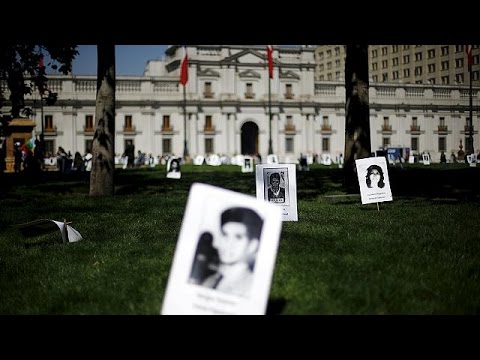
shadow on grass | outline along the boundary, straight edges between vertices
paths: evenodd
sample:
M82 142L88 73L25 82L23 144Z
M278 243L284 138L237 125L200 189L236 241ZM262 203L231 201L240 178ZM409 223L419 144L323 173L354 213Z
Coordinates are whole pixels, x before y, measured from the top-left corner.
M239 168L219 168L186 166L180 180L166 178L166 173L161 169L150 169L116 170L115 177L116 195L121 196L139 194L159 194L186 195L194 182L204 183L255 196L256 192L255 173L241 173ZM394 198L403 197L421 197L429 199L453 199L460 201L478 201L480 184L480 168L476 168L453 166L437 166L433 165L428 167L389 167L389 174L391 187ZM44 195L69 195L84 194L88 196L89 188L88 173L79 173L61 174L57 172L44 172L35 184L23 174L4 174L1 185L2 193L0 200L4 201L34 192ZM297 200L314 201L320 196L331 195L340 195L349 193L342 185L343 170L335 167L313 166L306 172L297 172ZM21 192L15 191L21 188Z

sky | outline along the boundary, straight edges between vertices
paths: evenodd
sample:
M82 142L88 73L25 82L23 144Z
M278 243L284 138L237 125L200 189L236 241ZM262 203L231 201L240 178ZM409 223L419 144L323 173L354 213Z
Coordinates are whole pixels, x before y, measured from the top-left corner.
M147 61L149 60L160 59L164 56L164 52L168 45L116 45L115 53L116 57L116 75L132 75L139 76L143 75ZM96 75L97 71L97 49L96 45L79 45L77 49L79 53L73 61L73 67L72 71L74 75Z
M149 60L160 59L164 57L165 50L168 45L116 45L116 75L130 75L139 76L143 75L147 61ZM79 45L77 49L79 53L73 62L73 67L72 71L74 75L96 75L97 71L97 49L96 45ZM295 47L299 45L282 45L287 46Z

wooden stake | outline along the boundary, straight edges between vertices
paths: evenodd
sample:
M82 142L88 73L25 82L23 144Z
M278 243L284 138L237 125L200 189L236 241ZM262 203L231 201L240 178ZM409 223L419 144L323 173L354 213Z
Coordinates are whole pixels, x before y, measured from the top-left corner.
M379 212L379 203L377 201L376 205L377 203L377 209Z

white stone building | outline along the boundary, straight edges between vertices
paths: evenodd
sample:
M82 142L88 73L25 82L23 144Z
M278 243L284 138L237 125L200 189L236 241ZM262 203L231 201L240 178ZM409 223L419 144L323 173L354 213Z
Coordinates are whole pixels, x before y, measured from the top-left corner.
M211 154L260 154L264 160L268 152L270 133L269 80L265 46L221 45L188 46L189 78L186 88L186 120L183 111L183 86L179 84L181 59L184 53L184 49L173 45L167 49L165 60L148 61L143 76L116 76L116 126L115 153L122 154L128 142L134 142L135 149L155 156L166 154L183 155L185 137L189 156ZM330 154L333 158L344 152L345 90L343 82L315 81L315 47L287 48L274 46L274 73L271 82L271 137L273 150L281 161L296 160L300 154ZM411 148L414 153L429 152L434 161L439 161L441 150L448 155L459 150L460 140L465 147L467 119L469 115L469 86L370 83L370 124L372 151L385 147ZM49 150L54 154L60 145L67 151L84 153L93 140L96 87L96 76L65 75L49 76L49 87L58 93L58 102L53 106L43 106L44 121L43 129ZM478 110L480 102L479 88L475 86L473 101L474 148L477 152L480 147ZM34 96L25 103L35 106L35 134L40 134L42 127L39 103Z

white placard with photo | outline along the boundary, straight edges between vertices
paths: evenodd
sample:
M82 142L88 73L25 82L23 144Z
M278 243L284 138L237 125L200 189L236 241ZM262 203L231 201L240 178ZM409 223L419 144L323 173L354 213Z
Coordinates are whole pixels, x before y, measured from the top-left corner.
M193 160L193 164L199 166L199 165L203 165L205 159L203 155L197 155Z
M467 155L467 161L471 167L476 167L477 159L477 155L475 154L470 154L472 155Z
M212 154L206 157L206 164L212 166L219 166L221 165L221 161L219 155L215 154Z
M225 314L237 315L244 314L260 315L265 314L282 226L281 211L276 206L247 195L204 184L194 183L191 188L174 256L161 311L163 315L188 314L198 315Z
M330 154L322 154L321 157L321 164L328 166L330 166L332 164L332 160Z
M361 200L362 204L376 203L378 202L391 201L393 200L390 185L387 165L385 157L373 157L355 160L361 195Z
M241 172L242 170L242 173L247 173L254 172L254 164L253 157L249 156L244 156Z
M424 166L425 165L430 165L431 163L430 155L428 154L422 154L422 158Z
M179 158L170 158L167 163L167 172L166 177L169 178L176 179L180 179L181 177L181 168L180 163L181 165L181 159Z
M298 221L297 203L296 164L264 164L260 165L256 165L256 197L281 207L282 211L282 217L283 221Z
M266 160L267 164L278 164L278 156L274 154L270 154L266 156L268 157L267 158Z
M414 164L415 162L415 157L412 155L410 155L408 161L409 164Z

